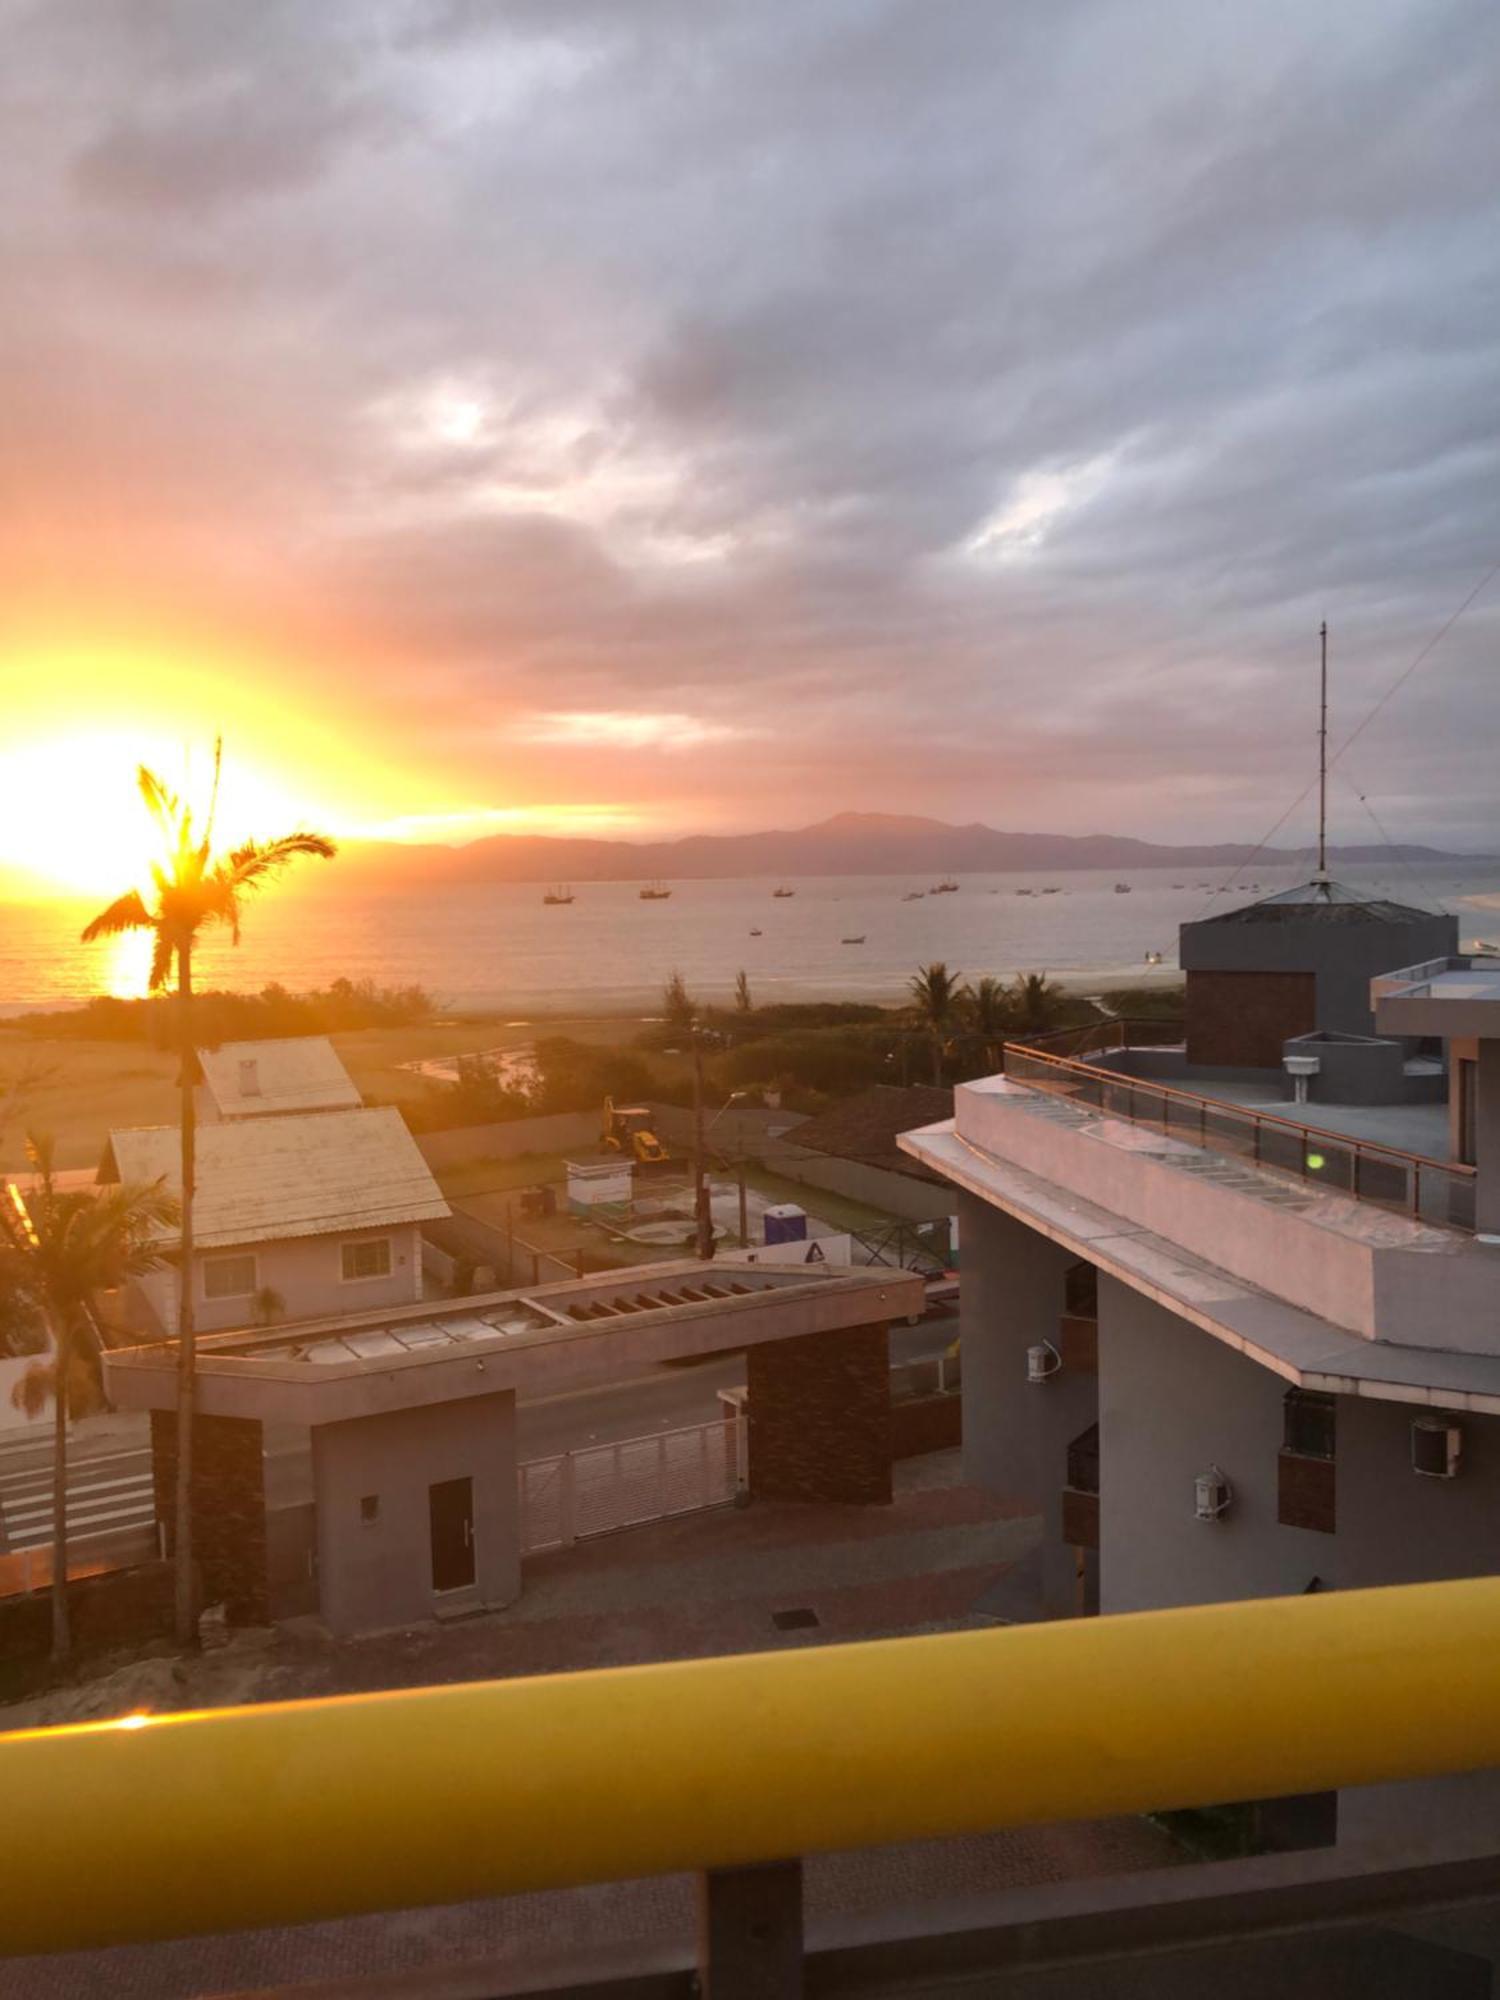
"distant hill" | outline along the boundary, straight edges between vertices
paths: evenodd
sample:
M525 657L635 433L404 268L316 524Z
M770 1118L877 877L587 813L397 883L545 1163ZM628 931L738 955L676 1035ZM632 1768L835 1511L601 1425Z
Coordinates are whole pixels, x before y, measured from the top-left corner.
M798 830L731 835L696 835L656 842L518 835L491 836L459 847L369 844L347 846L338 874L346 881L352 868L372 880L456 884L786 876L942 874L1146 867L1228 868L1253 858L1267 869L1296 860L1298 850L1256 849L1248 844L1162 845L1106 833L1082 836L1002 831L976 823L959 827L929 818L850 812ZM1480 858L1419 846L1391 848L1363 846L1332 849L1330 860L1351 866L1400 859L1407 862L1455 862Z

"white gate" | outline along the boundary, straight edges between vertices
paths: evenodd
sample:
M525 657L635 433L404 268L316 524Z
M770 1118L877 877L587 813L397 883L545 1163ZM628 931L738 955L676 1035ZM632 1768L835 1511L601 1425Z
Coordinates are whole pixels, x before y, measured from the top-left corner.
M743 1417L730 1417L520 1463L518 1471L522 1555L570 1545L579 1539L658 1519L731 1503L745 1483L745 1426Z

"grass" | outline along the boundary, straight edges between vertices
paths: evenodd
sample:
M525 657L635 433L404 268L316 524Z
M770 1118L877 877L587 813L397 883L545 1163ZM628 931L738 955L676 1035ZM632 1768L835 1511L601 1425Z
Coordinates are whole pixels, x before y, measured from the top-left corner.
M781 1175L757 1163L746 1161L743 1168L746 1184L777 1202L796 1203L813 1216L841 1232L864 1233L885 1229L900 1219L890 1213L846 1197ZM718 1169L727 1177L735 1169Z
M481 1159L464 1162L437 1172L436 1177L444 1194L452 1200L493 1192L508 1193L547 1183L560 1184L565 1181L565 1160L560 1154L529 1153L506 1159Z

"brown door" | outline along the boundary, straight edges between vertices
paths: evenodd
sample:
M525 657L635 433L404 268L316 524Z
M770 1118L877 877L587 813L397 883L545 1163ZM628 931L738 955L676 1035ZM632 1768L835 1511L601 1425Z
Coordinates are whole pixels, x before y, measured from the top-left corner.
M461 1589L474 1584L475 1574L472 1478L465 1477L433 1484L429 1490L432 1574L432 1587L435 1592Z

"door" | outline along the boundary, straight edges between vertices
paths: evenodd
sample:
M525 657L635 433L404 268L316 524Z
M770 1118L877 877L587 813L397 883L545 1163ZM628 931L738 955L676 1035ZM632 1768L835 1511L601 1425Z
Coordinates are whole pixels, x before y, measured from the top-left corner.
M432 1586L435 1593L471 1587L475 1580L472 1478L464 1477L434 1484L429 1487L432 1574Z

